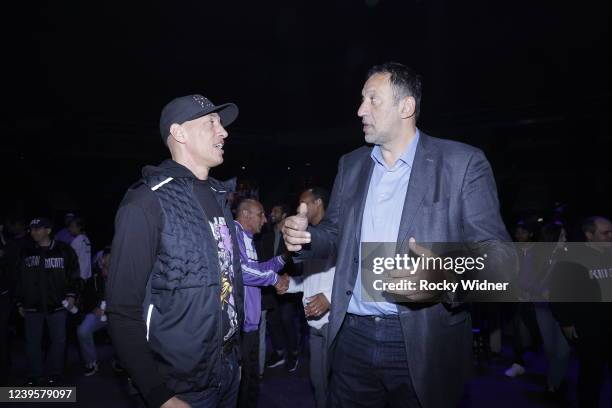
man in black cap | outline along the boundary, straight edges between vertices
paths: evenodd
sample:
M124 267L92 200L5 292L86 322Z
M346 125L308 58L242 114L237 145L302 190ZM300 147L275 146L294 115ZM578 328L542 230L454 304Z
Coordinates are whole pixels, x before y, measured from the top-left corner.
M78 260L74 251L68 244L50 239L52 223L47 218L35 218L30 223L30 232L35 245L24 247L21 255L16 278L16 296L19 313L23 316L28 364L28 376L27 385L43 385L43 356L41 344L43 332L43 326L46 320L51 344L47 355L49 376L45 385L56 385L62 375L66 337L66 309L73 309L76 296L75 286L79 273Z
M116 215L111 264L107 286L107 310L110 332L120 360L149 407L235 407L239 383L239 369L236 349L243 317L243 291L239 252L227 197L235 186L209 178L209 171L223 162L224 146L228 134L224 127L233 122L239 113L235 104L215 105L202 95L191 95L173 99L161 112L160 127L161 136L172 157L156 167L148 166L143 169L141 180L129 188Z

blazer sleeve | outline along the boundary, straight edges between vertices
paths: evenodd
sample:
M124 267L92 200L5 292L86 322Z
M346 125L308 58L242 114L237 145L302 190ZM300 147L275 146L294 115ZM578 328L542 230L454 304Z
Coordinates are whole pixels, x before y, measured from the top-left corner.
M461 276L462 279L476 278L496 282L515 282L518 270L518 256L500 215L497 189L491 167L482 151L476 150L469 159L460 193L463 240L467 246L471 256L476 257L486 256L485 268L474 276ZM457 301L461 292L449 293L451 302Z

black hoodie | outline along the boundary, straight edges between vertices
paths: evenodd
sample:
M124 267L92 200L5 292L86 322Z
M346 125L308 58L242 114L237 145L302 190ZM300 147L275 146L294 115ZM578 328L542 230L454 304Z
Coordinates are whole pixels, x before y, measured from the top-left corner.
M106 290L107 310L109 317L109 330L120 360L149 405L157 408L177 393L168 384L168 379L161 374L159 364L147 340L147 330L143 315L143 306L147 293L147 284L157 258L160 241L160 234L164 226L163 212L157 196L150 188L141 181L132 186L125 195L116 216L111 261ZM154 175L161 175L165 177L194 179L194 194L209 218L211 213L222 211L226 218L230 207L225 202L225 208L221 209L217 201L225 201L225 193L219 190L230 190L233 186L221 183L211 178L205 181L198 180L189 169L171 160L166 160L158 167L148 166L143 169L143 177ZM236 278L234 290L238 297L236 305L242 313L241 295L242 291L241 280ZM234 273L240 277L239 262L234 264ZM214 189L219 192L211 194ZM231 225L232 219L226 221ZM235 235L233 241L235 246Z

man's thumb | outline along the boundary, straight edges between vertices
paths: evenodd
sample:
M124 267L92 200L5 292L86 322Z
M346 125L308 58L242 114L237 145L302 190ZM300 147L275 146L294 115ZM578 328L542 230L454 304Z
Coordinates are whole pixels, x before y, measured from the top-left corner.
M307 206L306 204L302 202L299 206L298 209L298 215L304 217L306 217L307 213Z

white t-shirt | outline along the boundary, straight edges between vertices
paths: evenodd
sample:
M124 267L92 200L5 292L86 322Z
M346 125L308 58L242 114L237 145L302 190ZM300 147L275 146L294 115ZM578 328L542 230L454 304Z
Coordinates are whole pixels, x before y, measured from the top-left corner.
M331 305L331 299L335 270L335 259L331 259L310 259L303 262L303 274L295 277L290 277L288 293L304 292L302 299L304 306L309 302L306 299L319 293L323 293ZM307 321L310 326L320 330L323 325L328 324L329 316L329 311L317 319L308 319Z
M89 240L86 235L80 234L72 240L71 244L70 244L76 253L78 258L80 270L80 277L85 280L91 277L92 274L91 269L91 245Z

